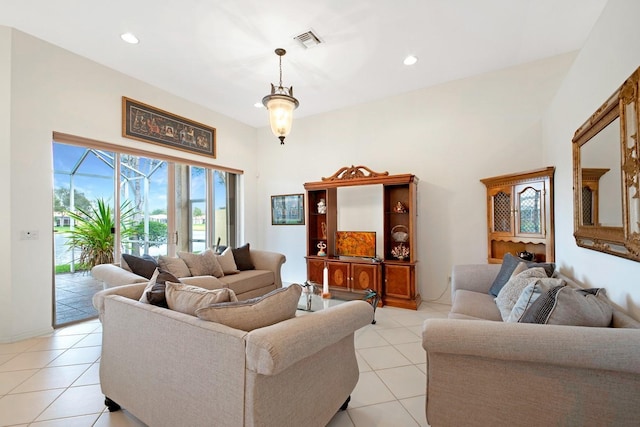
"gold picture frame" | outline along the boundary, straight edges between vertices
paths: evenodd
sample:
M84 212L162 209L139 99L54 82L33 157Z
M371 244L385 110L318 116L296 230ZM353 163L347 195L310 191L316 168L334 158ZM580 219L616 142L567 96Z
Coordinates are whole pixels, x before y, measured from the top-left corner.
M169 147L184 151L216 158L216 129L212 127L182 117L123 96L122 101L122 137Z

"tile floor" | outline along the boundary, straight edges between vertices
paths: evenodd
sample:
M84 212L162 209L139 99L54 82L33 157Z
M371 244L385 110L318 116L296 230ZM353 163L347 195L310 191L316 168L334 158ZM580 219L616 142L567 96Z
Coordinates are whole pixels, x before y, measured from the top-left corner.
M0 344L0 426L75 427L95 426L100 427L135 427L144 425L125 410L109 414L103 403L98 374L101 339L101 326L98 320L88 321L58 329L49 335L8 344ZM330 423L330 427L411 426L427 426L425 415L425 353L421 346L422 321L427 318L445 318L450 308L448 305L423 302L418 312L388 307L376 309L377 324L364 327L356 333L356 348L361 378L352 394L348 410L337 413Z
M55 302L56 300L55 325L61 325L98 316L92 304L92 297L98 291L103 289L103 285L101 281L97 281L88 272L71 273L57 274L55 277Z

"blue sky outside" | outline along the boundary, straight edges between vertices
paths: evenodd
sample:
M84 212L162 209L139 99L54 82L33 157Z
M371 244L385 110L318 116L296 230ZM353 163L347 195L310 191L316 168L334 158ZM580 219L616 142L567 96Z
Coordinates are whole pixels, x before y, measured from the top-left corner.
M77 191L84 194L87 199L94 201L98 198L106 198L113 206L114 194L113 184L114 176L114 169L91 152L80 162L74 181L74 186ZM54 143L53 148L54 174L54 188L70 188L70 178L69 174L82 158L86 151L83 147ZM152 212L157 209L167 210L167 167L165 164L151 175L149 190L149 211ZM216 179L214 183L216 196L215 205L216 209L226 206L226 193L225 184ZM205 179L193 179L191 183L191 192L192 198L204 198L205 192ZM149 172L149 160L141 157L138 167L143 173ZM109 157L113 157L113 153L105 152ZM109 164L111 159L105 159Z

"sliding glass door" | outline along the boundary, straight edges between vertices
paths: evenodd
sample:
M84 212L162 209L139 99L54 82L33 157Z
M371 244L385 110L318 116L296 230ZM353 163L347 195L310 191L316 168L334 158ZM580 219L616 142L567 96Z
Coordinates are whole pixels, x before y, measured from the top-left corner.
M54 290L54 326L82 320L97 315L91 304L91 296L103 286L92 279L89 271L96 263L119 262L121 253L139 255L175 255L180 250L198 252L215 246L217 241L223 246L235 243L235 205L236 174L198 166L194 166L128 153L113 152L87 146L71 145L53 142L54 173L54 257L55 261ZM95 259L88 255L97 251L98 246L105 256Z

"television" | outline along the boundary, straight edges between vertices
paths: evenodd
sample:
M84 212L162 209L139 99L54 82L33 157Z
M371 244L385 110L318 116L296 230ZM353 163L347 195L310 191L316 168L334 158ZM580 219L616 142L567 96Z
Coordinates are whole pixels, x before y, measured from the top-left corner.
M368 231L336 231L335 256L362 257L376 258L376 232Z

